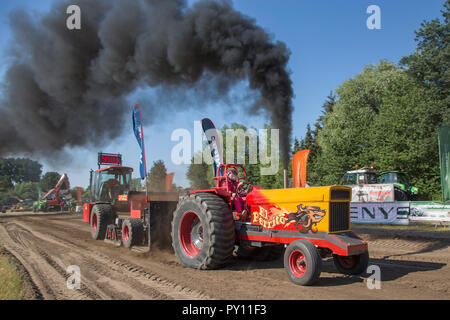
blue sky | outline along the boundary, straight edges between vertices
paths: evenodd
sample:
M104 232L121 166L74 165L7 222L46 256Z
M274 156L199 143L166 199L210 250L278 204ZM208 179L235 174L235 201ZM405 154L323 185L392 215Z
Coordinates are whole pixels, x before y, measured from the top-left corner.
M439 17L445 0L393 0L387 1L339 0L234 0L234 7L239 11L251 17L277 40L283 41L291 51L289 67L291 71L295 98L293 102L295 109L293 116L293 136L299 138L303 137L307 123L313 124L321 112L321 106L330 92L335 89L343 82L361 71L365 65L374 64L383 59L398 63L402 56L409 54L415 50L414 33L422 21ZM169 171L175 172L175 182L187 187L186 166L174 166L170 160L170 152L177 142L170 142L170 136L174 129L185 128L193 132L193 122L209 116L218 127L235 122L259 128L268 121L260 116L249 116L241 112L217 111L221 108L216 105L204 110L194 110L168 115L169 121L161 121L144 128L146 145L147 165L150 168L153 161L161 159L165 161ZM4 72L6 67L5 51L11 38L8 17L9 12L16 8L23 8L31 13L39 14L48 10L53 1L45 0L19 0L9 1L3 0L0 4L0 72ZM63 165L50 165L43 159L35 159L44 164L44 171L55 171L68 173L73 185L88 186L89 168L95 168L97 150L87 150L80 148L69 151L73 154L73 160ZM124 163L138 170L139 149L133 135L130 119L123 119L130 122L130 129L122 137L103 146L101 151L124 154ZM369 5L378 5L381 10L381 30L369 30L366 26L366 21L369 16L365 11ZM135 101L130 101L130 110Z

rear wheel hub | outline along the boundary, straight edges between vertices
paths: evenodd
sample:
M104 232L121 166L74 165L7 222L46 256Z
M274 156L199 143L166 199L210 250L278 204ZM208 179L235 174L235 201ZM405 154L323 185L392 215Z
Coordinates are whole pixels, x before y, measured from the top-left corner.
M203 241L204 243L203 234L203 226L200 219L195 212L186 212L181 221L179 232L180 243L183 250L188 256L195 257L200 251L203 247Z

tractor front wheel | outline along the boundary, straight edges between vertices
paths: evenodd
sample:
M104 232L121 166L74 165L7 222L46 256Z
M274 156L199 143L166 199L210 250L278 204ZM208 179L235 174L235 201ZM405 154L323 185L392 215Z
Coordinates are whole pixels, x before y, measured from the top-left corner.
M236 237L233 217L230 208L221 197L211 193L197 193L184 198L179 203L174 213L172 224L172 245L176 255L182 264L189 267L199 269L212 269L220 267L227 262L232 255Z
M368 266L369 260L369 255L368 251L366 251L360 255L346 256L333 255L333 260L336 267L338 271L344 274L349 275L359 275L365 272Z
M144 227L141 219L130 218L125 220L122 224L122 241L123 245L127 248L137 245L141 245L143 241L144 233Z
M306 240L297 240L293 242L286 248L284 256L284 268L290 280L296 284L306 286L314 284L319 279L321 271L321 265L322 261L317 249L312 243Z
M91 230L91 235L94 240L104 240L106 235L107 226L112 222L114 218L111 206L104 204L98 204L93 207L91 214L90 220Z

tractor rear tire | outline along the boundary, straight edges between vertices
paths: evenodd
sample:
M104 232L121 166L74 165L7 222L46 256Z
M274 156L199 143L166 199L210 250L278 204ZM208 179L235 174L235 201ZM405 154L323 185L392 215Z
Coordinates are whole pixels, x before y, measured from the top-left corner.
M395 201L408 201L408 197L406 193L403 190L396 188L394 190L394 197Z
M185 197L180 201L174 213L172 224L172 245L176 255L181 263L186 266L197 269L215 269L220 267L229 261L232 255L236 239L235 226L231 210L225 201L220 197L211 193L197 193Z
M289 279L294 283L299 285L306 286L314 284L320 278L322 260L317 249L314 244L306 240L296 240L287 247L284 256L284 267Z
M136 245L140 245L143 243L144 235L144 227L141 219L130 218L123 221L122 226L122 242L125 248L130 248Z
M365 272L368 266L369 260L369 255L368 251L366 251L360 255L350 256L345 256L333 255L333 260L336 267L339 272L346 275L359 275Z
M92 239L97 240L104 240L106 235L107 226L113 222L114 218L112 208L110 205L104 204L98 204L93 207L91 213L90 222Z

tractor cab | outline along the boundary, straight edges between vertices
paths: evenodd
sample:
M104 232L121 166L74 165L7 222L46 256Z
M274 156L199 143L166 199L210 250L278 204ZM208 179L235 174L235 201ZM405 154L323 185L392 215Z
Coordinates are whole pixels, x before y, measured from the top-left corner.
M343 177L343 185L348 185L371 184L377 184L378 182L377 175L377 171L371 167L372 168L364 168L356 170L346 172Z
M237 196L242 199L253 189L253 186L249 184L247 174L243 166L239 164L225 164L218 167L216 176L213 178L215 181L215 185L212 189L206 190L201 190L191 191L192 194L196 193L211 192L216 194L222 197L227 201L232 201L233 195Z
M213 178L216 182L216 186L215 188L217 191L220 190L230 195L233 191L233 186L243 185L247 185L248 181L247 174L243 166L238 164L227 164L225 165L221 165L218 169L217 176ZM233 181L230 177L234 175L237 177Z
M91 196L93 202L100 202L115 203L118 199L119 195L127 194L131 191L132 181L132 175L133 169L128 167L118 166L113 166L111 167L103 168L93 172L91 183Z

